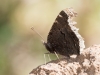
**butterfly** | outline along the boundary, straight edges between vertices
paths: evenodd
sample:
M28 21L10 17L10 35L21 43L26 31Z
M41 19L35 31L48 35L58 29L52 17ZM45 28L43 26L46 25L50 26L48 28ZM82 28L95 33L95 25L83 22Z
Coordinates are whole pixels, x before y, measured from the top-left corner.
M46 48L50 53L54 53L56 52L58 54L62 55L66 57L69 57L74 54L76 55L80 55L80 50L83 50L85 48L83 39L79 33L78 34L78 29L74 26L75 22L72 21L72 18L76 16L77 13L72 10L74 9L70 8L68 8L63 10L59 13L59 14L55 20L55 21L52 26L47 38L47 42L44 42L44 44Z
M76 24L76 22L72 21L73 17L76 17L77 13L71 8L67 8L67 9L62 10L59 14L55 20L55 21L52 26L47 38L47 42L43 41L43 43L48 51L50 52L48 53L53 53L62 55L66 57L70 57L70 56L75 54L76 55L80 55L80 51L81 51L85 48L84 41L80 34L79 35L78 30L74 25ZM37 34L38 33L38 34L42 39L44 38L36 31L35 31L33 27L30 29L34 30Z

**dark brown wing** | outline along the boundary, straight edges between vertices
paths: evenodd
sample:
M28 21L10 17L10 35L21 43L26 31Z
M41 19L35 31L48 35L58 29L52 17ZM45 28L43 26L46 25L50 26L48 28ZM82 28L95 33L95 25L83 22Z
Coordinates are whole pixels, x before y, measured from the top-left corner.
M48 50L52 53L54 53L54 51L58 53L59 54L66 56L71 56L69 55L75 54L79 55L80 51L79 52L80 49L79 44L79 40L75 34L71 29L69 25L67 24L69 24L68 21L68 15L63 11L61 11L59 15L57 17L49 33L47 40Z

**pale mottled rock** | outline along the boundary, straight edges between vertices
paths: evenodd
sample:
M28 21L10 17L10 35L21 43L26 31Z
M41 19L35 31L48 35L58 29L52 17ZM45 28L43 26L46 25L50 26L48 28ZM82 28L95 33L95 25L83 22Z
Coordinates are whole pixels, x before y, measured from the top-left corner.
M30 74L31 75L100 75L100 45L94 45L82 51L82 53L76 58L69 58L71 59L67 58L63 58L59 60L52 61L46 64L44 64L40 66L39 66L31 71Z

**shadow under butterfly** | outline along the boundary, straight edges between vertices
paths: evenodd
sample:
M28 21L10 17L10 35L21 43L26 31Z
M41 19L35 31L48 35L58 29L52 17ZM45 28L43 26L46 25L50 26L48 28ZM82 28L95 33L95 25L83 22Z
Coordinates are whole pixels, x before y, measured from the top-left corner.
M78 30L74 25L77 23L73 21L72 20L74 16L75 18L77 14L72 8L68 8L63 10L62 10L57 17L54 23L53 22L53 26L52 26L47 38L47 42L42 41L44 42L43 43L48 51L51 53L59 54L64 56L66 57L70 57L72 55L80 55L80 51L81 51L85 48L84 41L80 34L79 35Z

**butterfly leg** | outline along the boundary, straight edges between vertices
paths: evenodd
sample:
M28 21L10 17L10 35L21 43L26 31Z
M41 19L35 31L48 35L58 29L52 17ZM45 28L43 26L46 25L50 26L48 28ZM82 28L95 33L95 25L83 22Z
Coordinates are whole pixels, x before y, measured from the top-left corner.
M50 55L48 54L49 61L51 61Z
M45 63L46 65L46 55L45 57L46 54L44 52L44 57Z
M58 54L54 51L54 52L58 59L59 59L59 58Z
M46 63L46 54L48 55L49 61L51 61L50 54L49 56L50 52L47 53L44 53L45 65Z

